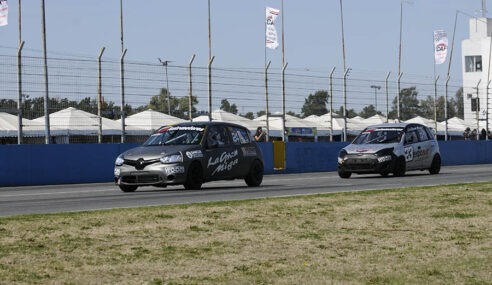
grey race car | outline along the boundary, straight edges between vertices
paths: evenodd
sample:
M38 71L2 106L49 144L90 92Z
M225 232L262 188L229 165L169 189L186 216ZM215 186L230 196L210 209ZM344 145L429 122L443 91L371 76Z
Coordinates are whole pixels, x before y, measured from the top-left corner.
M390 172L395 176L404 176L406 171L413 170L429 170L430 174L438 174L441 166L441 158L438 144L430 129L425 126L419 124L401 123L385 124L371 126L365 129L352 143L341 150L338 157L338 173L341 178L349 178L352 173L362 174L367 173L378 173L386 177Z
M147 141L140 146L129 150L120 155L115 161L114 180L121 190L125 192L133 192L140 186L152 185L160 187L183 184L186 189L200 189L202 184L209 181L220 180L244 179L247 185L253 187L261 185L263 177L264 163L261 150L251 138L249 131L245 128L236 124L213 122L198 122L196 123L186 123L170 126L165 126L156 131Z

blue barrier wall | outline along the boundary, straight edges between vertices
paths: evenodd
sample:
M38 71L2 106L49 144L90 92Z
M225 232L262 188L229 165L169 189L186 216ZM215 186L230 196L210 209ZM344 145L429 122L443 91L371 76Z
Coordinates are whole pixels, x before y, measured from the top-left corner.
M0 186L13 186L73 183L108 182L113 180L113 170L115 158L121 153L128 149L135 147L137 144L69 144L65 145L0 145ZM338 142L330 143L321 142L317 143L286 143L286 170L280 171L273 170L273 147L271 143L260 143L264 158L266 174L279 173L293 173L327 171L334 171L337 167L337 153L348 143ZM492 163L492 141L439 141L443 165L459 165Z

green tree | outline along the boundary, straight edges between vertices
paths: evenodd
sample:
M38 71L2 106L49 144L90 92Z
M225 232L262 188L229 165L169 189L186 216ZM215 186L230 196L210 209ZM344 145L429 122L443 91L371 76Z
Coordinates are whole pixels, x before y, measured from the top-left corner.
M231 105L227 99L222 99L221 101L221 105L220 109L227 112L234 114L237 114L238 112L237 106L234 104Z
M309 94L309 95L305 100L305 102L301 110L302 116L305 117L312 115L316 115L320 116L326 114L328 111L326 107L326 104L328 101L329 96L327 91L325 90L318 90L313 94Z
M377 114L381 115L383 114L379 111L376 111L375 106L371 104L372 105L366 106L365 106L359 114L360 117L367 118L371 117Z
M458 118L464 119L464 110L463 93L463 89L462 87L456 92L454 100L452 97L451 101L453 102L455 111L455 116L460 117ZM453 116L449 116L450 118Z
M260 117L266 114L267 113L263 110L257 112L257 117Z
M301 115L300 114L296 114L296 113L292 111L288 111L286 114L296 117L301 118Z
M247 112L247 113L243 115L242 114L240 115L251 120L255 119L254 118L254 113L252 112Z
M400 120L404 121L412 118L420 114L419 107L420 109L419 101L417 97L419 93L416 91L416 87L411 87L409 88L405 88L400 91ZM395 97L392 103L392 109L389 115L390 118L397 119L397 98Z
M171 115L177 117L184 119L188 119L188 113L189 97L175 97L168 93L166 89L162 88L159 95L153 96L147 106L147 108L155 110L163 113L168 114L168 98L170 97L169 103L171 110ZM192 113L196 113L196 109L194 106L199 103L195 96L192 96Z
M357 116L357 114L354 109L347 109L347 118L352 118L356 116ZM343 108L344 110L343 106L340 106L339 111L337 113L341 115L339 116L343 116Z

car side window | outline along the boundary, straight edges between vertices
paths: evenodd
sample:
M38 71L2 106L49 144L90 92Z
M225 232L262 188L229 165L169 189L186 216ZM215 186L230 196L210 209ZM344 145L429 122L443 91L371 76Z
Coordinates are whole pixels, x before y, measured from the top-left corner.
M251 142L251 139L249 135L249 132L245 129L233 127L229 127L229 130L231 134L232 140L235 145L246 144Z
M410 144L418 142L418 138L416 132L412 130L413 131L407 131L405 135L405 144Z
M425 128L427 134L430 140L434 140L434 136L432 131L428 128Z
M419 129L417 130L419 137L420 141L425 141L429 140L429 138L425 130L423 129Z
M230 143L229 137L225 128L221 126L211 126L208 132L207 143L207 144L209 148L221 147L229 145Z

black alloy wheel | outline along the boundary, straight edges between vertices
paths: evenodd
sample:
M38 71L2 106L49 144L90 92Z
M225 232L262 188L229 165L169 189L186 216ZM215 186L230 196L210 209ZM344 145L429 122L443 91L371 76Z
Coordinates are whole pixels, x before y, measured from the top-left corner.
M186 181L184 184L185 189L188 190L200 190L203 183L203 173L201 165L199 162L193 162L190 166L188 170Z
M399 157L396 162L395 167L393 173L394 176L397 177L401 177L405 175L406 169L406 162L404 158L403 157Z
M431 165L431 167L429 169L429 173L432 175L439 174L441 167L441 159L439 155L437 154L436 154L433 159Z
M352 173L350 172L344 171L343 169L339 168L338 169L338 174L340 178L346 179L351 177Z
M255 160L252 164L249 172L245 178L245 180L246 184L250 187L257 187L261 185L263 178L264 167L260 160Z
M119 189L120 187L121 191L126 192L135 192L137 190L138 186L132 185L119 185Z

